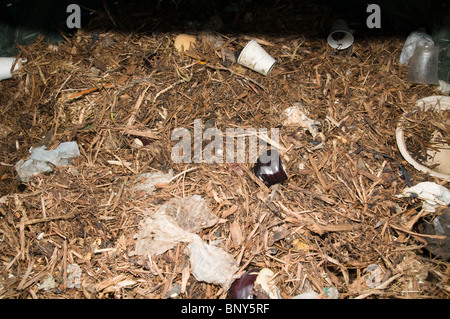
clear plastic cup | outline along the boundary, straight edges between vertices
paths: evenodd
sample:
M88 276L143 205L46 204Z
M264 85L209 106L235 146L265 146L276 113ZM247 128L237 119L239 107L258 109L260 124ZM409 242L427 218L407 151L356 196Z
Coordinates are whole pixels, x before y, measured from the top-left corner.
M408 72L407 77L408 82L416 83L431 84L437 85L439 84L438 75L439 51L439 47L432 45L418 45L415 49Z

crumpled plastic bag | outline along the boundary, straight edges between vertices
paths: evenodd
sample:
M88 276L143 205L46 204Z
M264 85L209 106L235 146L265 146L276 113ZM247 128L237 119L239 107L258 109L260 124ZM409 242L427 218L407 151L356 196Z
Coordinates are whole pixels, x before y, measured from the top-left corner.
M408 65L412 56L413 56L416 46L421 45L434 45L434 41L433 41L431 36L424 31L424 29L419 29L419 30L411 33L407 38L403 46L402 51L400 57L400 63L404 65Z
M190 254L190 260L192 268L192 273L197 280L206 282L222 286L224 290L228 290L234 278L234 274L238 271L238 266L232 255L226 252L221 248L204 242L198 235L193 235L191 243L186 247Z
M161 254L174 247L179 242L190 242L193 234L204 228L210 227L214 225L218 222L219 218L210 211L201 195L194 195L183 199L174 198L161 205L154 214L144 219L141 223L139 232L135 237L137 238L135 254L142 255L146 255Z
M422 182L412 187L403 190L402 194L396 196L399 197L406 197L417 196L419 199L424 200L423 207L426 212L435 212L435 209L439 207L444 207L450 205L450 191L445 187L440 185L433 182Z
M189 197L180 199L172 199L160 206L159 210L164 210L168 215L172 216L183 230L193 233L196 233L202 229L211 227L216 224L219 220L217 216L213 214L207 206L205 200L199 195L194 195Z
M32 177L41 173L48 173L53 171L52 165L57 167L69 165L71 160L81 155L80 154L79 148L76 142L62 142L55 150L46 150L46 146L43 146L33 149L27 161L20 160L16 163L15 168L21 181L27 181Z
M134 190L138 191L142 190L151 195L156 189L155 185L169 183L173 176L173 170L171 169L166 173L159 171L147 173L143 173L138 176L136 180L137 184L134 186Z
M162 254L168 250L173 248L180 242L190 243L187 249L190 255L190 259L192 267L192 273L197 280L220 285L225 289L228 289L238 268L237 264L232 256L219 247L206 243L195 233L203 229L215 225L220 219L209 210L203 198L199 195L193 195L193 196L181 199L175 198L160 206L155 213L146 218L140 223L139 230L135 237L137 239L135 250L129 253L130 256L137 255L145 256Z
M132 255L159 255L174 247L178 242L191 242L193 234L181 228L173 217L167 215L164 210L158 210L152 217L144 219L141 223L139 232L135 237L137 238L135 251L130 254Z

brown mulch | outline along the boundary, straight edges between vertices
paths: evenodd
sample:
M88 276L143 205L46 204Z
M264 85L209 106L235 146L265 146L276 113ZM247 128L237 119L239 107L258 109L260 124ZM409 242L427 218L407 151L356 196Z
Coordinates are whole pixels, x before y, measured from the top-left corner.
M0 298L164 298L170 289L186 280L185 290L178 298L226 298L228 293L218 286L198 281L191 275L185 242L143 264L128 254L134 249L136 232L145 210L154 210L168 200L197 194L205 198L209 207L221 219L216 225L200 232L204 241L215 241L238 261L241 273L253 268L271 268L283 298L291 298L309 289L322 293L326 287L336 287L340 298L449 298L449 263L429 254L426 248L427 236L418 232L417 223L429 221L441 212L422 214L419 200L395 197L411 182L434 181L447 187L449 183L418 172L404 161L397 149L394 132L399 116L415 107L415 100L431 95L442 95L435 87L405 82L407 68L398 63L404 37L358 39L349 50L335 51L321 38L256 36L264 47L278 62L267 78L224 59L222 49L215 49L199 37L198 46L186 53L177 52L173 46L174 32L147 35L115 32L100 33L98 41L91 46L93 32L80 30L60 45L51 45L41 39L21 48L21 56L28 60L16 79L0 81L1 148L0 259ZM290 179L269 189L256 182L252 174L252 163L176 164L171 160L171 134L176 127L192 128L195 119L211 123L224 132L227 127L280 129L280 142L286 151L282 156ZM17 161L28 157L30 147L45 144L50 149L65 141L77 141L82 155L69 167L61 167L47 175L40 175L25 183L18 182L14 166ZM307 108L309 117L320 122L324 140L315 140L305 129L283 126L283 111L297 102ZM159 188L150 196L132 191L131 186L140 173L172 170L176 174L194 168ZM253 35L223 35L228 49L239 52ZM67 266L78 263L82 271L80 288L68 288ZM380 287L370 287L368 265L378 265L382 279ZM42 284L49 275L57 285L45 291Z

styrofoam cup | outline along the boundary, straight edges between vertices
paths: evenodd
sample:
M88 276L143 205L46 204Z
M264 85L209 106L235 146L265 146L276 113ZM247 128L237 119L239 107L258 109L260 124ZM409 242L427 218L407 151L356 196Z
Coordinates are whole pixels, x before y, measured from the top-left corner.
M353 30L349 29L349 28L345 20L339 19L333 23L328 36L327 41L330 46L335 49L341 50L345 49L349 47L353 44L354 39L353 34Z
M270 73L276 61L254 40L251 40L244 48L240 54L237 61L238 63L255 71L266 76Z
M16 58L12 57L0 57L0 81L6 79L12 78L12 74L11 69L15 62L16 62ZM13 72L20 69L22 66L22 62L26 62L25 61L21 59L15 64Z

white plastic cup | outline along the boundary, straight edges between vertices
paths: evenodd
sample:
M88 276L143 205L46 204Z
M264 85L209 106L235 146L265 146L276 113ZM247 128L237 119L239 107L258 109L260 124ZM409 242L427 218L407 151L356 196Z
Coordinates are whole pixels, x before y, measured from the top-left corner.
M16 62L16 58L12 57L0 57L0 81L5 79L9 79L12 78L12 74L11 69L13 65ZM22 66L22 62L25 62L25 60L20 60L15 64L13 72L19 70Z
M328 36L327 41L330 46L335 49L341 50L345 49L349 47L353 44L354 40L353 34L353 30L349 29L349 28L345 20L341 19L337 19L332 25Z
M259 73L266 76L270 73L275 63L275 59L268 54L255 40L251 40L244 48L240 54L237 61L238 63Z

